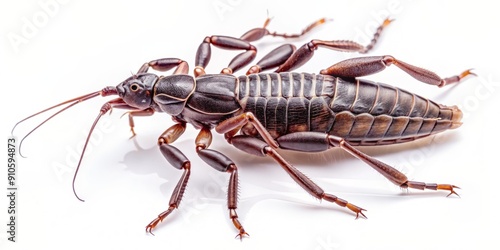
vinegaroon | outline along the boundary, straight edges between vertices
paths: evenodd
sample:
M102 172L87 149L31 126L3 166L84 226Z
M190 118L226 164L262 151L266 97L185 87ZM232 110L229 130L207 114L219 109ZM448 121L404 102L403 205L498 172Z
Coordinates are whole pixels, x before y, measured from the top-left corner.
M228 143L249 154L272 157L289 175L292 179L311 195L319 199L334 203L364 217L364 209L325 191L288 162L277 152L276 148L307 152L318 152L339 147L369 165L397 186L404 188L442 190L455 194L456 185L411 181L400 171L358 150L355 146L375 146L408 142L460 127L462 112L455 106L445 106L399 88L356 78L383 71L387 66L394 65L419 81L440 87L459 82L465 77L474 74L469 70L448 78L442 78L430 71L404 62L390 55L352 58L336 63L316 74L291 72L307 62L319 47L340 51L365 53L372 49L384 28L392 22L388 18L381 24L370 43L364 46L352 41L340 40L327 41L314 39L297 49L291 44L282 45L272 51L248 69L245 76L233 76L234 72L250 64L256 56L257 48L250 43L267 36L290 38L300 37L327 20L322 18L307 27L299 34L287 34L271 32L266 28L271 19L267 19L263 27L250 30L239 38L224 36L207 36L199 46L196 56L194 76L188 75L188 62L175 58L164 58L144 63L137 73L117 85L104 88L98 91L68 100L27 117L18 123L57 107L67 105L37 126L28 135L51 118L77 104L98 96L120 96L103 104L90 130L73 179L73 190L77 199L74 184L90 136L99 119L111 109L128 109L129 125L134 136L134 117L153 115L156 111L171 115L175 124L167 129L158 137L158 145L161 153L170 164L183 172L171 196L168 209L160 214L147 225L146 231L150 233L163 220L179 206L190 176L191 163L179 149L172 145L184 132L188 123L200 130L195 142L196 151L202 160L215 169L230 174L227 197L229 216L238 232L237 237L242 238L248 234L238 219L237 209L238 167L232 160L220 152L209 148L212 140L212 129L225 136ZM218 74L206 74L205 69L211 58L211 46L232 50L243 50ZM147 71L151 69L163 72L176 68L170 76L158 76ZM276 68L275 72L262 72Z

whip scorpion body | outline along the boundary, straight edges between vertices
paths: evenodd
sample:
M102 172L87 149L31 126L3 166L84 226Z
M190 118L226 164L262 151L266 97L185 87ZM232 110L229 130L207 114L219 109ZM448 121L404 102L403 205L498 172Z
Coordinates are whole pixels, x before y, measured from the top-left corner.
M196 151L202 160L215 169L230 174L227 197L229 216L238 232L237 237L241 238L248 234L238 219L237 210L238 166L221 152L209 148L212 140L212 130L224 135L228 143L243 151L254 155L271 157L288 173L293 180L314 197L345 207L359 216L365 217L364 209L325 191L288 162L277 152L276 148L306 152L318 152L339 147L369 165L397 186L404 188L442 190L455 194L456 185L411 181L400 171L358 150L355 146L372 146L402 143L430 136L461 125L462 112L455 106L445 106L397 87L356 78L376 73L391 65L395 65L419 81L440 87L459 82L465 77L474 74L469 70L448 78L442 78L431 71L414 66L389 55L353 58L342 61L322 70L317 74L292 72L297 68L307 62L319 47L340 51L365 53L372 49L382 31L392 20L386 19L376 32L370 44L365 46L352 41L340 40L327 41L314 39L297 49L291 43L280 46L249 68L245 76L233 76L234 72L250 64L256 56L257 50L251 43L265 36L274 36L286 38L300 37L327 20L322 18L310 25L299 34L287 34L271 32L266 28L270 19L266 20L264 27L252 29L239 38L224 36L207 36L197 49L194 76L188 75L188 65L186 61L175 58L165 58L151 61L142 65L138 72L115 87L106 87L101 90L69 100L41 111L24 119L20 122L51 109L68 104L32 130L28 135L55 115L81 102L97 96L119 95L103 105L87 137L87 143L94 128L102 115L115 108L128 110L129 123L134 136L134 117L154 115L157 111L171 115L175 123L158 137L158 146L165 159L173 166L183 172L171 196L168 209L148 224L145 231L150 232L174 210L179 206L190 176L191 163L179 149L172 145L184 132L188 123L200 130L195 142ZM233 50L243 50L218 74L206 74L205 69L211 58L211 46ZM151 69L164 72L175 68L174 73L168 76L159 76L147 71ZM73 181L73 190L76 196L74 184L87 144L85 144ZM275 72L264 72L276 68Z

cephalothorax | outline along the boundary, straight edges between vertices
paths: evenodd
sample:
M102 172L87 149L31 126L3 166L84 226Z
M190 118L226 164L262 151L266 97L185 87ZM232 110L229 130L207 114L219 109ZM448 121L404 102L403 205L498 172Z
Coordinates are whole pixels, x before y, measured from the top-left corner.
M217 170L229 173L228 200L229 215L241 238L248 234L238 219L237 210L238 166L224 154L209 148L212 138L211 130L224 134L227 141L245 152L259 156L270 156L302 187L316 198L335 203L364 217L363 209L323 190L283 158L275 149L279 148L307 152L320 152L337 146L368 164L395 184L403 188L446 190L455 195L456 186L449 184L439 184L411 181L402 173L392 167L365 154L353 147L357 145L370 146L401 143L432 135L461 125L462 112L455 106L445 106L399 88L356 78L378 72L390 65L395 65L419 81L440 87L457 82L471 73L468 69L459 75L443 79L432 72L403 62L391 56L362 57L345 60L335 64L317 74L291 72L308 61L319 46L335 50L365 53L372 48L384 27L391 22L387 19L377 30L371 43L365 46L346 40L332 41L312 40L296 50L293 45L285 44L272 51L248 70L246 75L237 77L231 74L249 64L256 57L256 48L250 43L267 35L285 37L299 37L327 20L321 19L306 28L301 34L290 35L270 32L266 29L269 19L263 27L250 30L240 38L221 36L207 36L198 48L194 77L188 74L188 64L181 59L169 58L154 60L144 64L137 73L115 87L107 87L99 91L75 98L41 111L24 119L20 122L51 109L68 104L45 121L80 102L98 96L120 96L104 104L92 126L88 139L100 117L113 108L128 109L130 127L134 136L134 116L150 116L156 112L162 112L172 116L175 124L162 133L158 140L159 149L169 163L183 172L170 200L168 209L147 225L146 231L150 232L179 205L190 176L190 161L172 143L183 134L188 123L200 130L195 142L196 150L201 159ZM227 49L240 49L245 51L235 57L220 74L206 74L204 69L208 64L211 54L211 45ZM151 68L158 71L176 70L171 76L160 76L147 72ZM73 185L85 151L85 144L73 181ZM274 73L262 72L277 67Z

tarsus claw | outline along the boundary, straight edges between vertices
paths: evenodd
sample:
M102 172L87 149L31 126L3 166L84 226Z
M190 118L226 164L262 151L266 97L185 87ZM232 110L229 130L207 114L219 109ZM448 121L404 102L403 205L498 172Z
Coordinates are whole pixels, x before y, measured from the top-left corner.
M243 231L244 232L241 232L234 237L236 238L240 237L239 238L241 242L242 240L243 239L245 235L249 237L250 236L247 232Z
M146 228L146 232L154 236L153 232L152 234L153 226L149 225L148 225Z
M471 70L473 70L472 68L467 70L466 70L459 75L460 80L461 79L465 78L465 77L470 75L472 76L476 76L478 75Z
M367 219L367 217L364 213L363 215L363 211L368 211L364 209L361 209L360 211L356 213L356 218L354 219L358 219L359 218L359 214L360 215L366 219Z
M460 197L460 195L453 190L456 189L460 189L460 187L453 185L451 185L450 189L446 189L450 191L450 193L446 196L448 197L453 194L454 194L458 197Z
M360 216L360 215L366 219L368 218L364 215L363 211L367 211L367 210L357 206L350 203L347 203L346 206L347 208L356 213L356 218L354 219L358 219Z

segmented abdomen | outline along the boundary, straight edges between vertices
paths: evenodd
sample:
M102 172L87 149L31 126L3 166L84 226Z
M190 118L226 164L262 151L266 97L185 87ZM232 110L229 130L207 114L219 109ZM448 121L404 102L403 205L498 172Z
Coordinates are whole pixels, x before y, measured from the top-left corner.
M332 76L303 73L290 73L263 73L239 77L239 90L238 97L241 105L245 111L254 113L257 118L275 138L285 134L304 131L314 131L327 133L344 138L353 144L364 145L375 145L407 141L460 126L461 111L457 108L439 105L427 99L395 87L363 80L356 80L348 81ZM242 132L249 134L256 133L249 127L245 127Z

